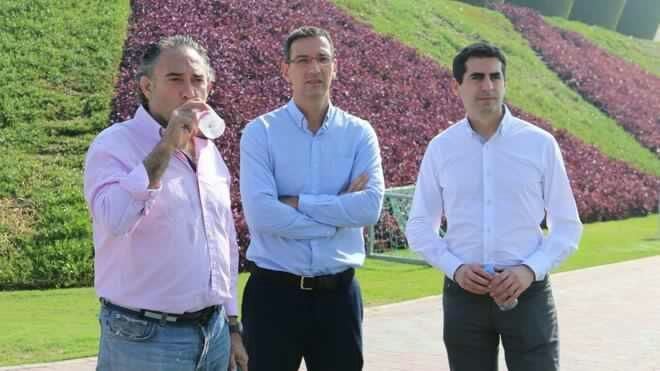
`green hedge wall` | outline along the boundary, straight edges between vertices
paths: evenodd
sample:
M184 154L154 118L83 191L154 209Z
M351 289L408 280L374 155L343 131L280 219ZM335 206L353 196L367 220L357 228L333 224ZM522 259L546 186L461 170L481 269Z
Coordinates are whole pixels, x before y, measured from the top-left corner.
M566 18L568 18L571 12L575 0L508 0L507 2L511 3L515 5L525 6L531 8L539 10L543 15L548 16L556 16Z
M585 23L599 26L613 30L616 30L618 21L621 16L626 0L575 0L570 16L570 19L580 21Z
M627 0L617 27L617 31L624 34L652 40L655 36L660 22L660 0Z
M0 149L0 279L0 290L85 286L93 283L92 238L89 215L82 194L82 167L85 153L94 136L108 124L116 74L121 60L130 10L130 0L0 0Z

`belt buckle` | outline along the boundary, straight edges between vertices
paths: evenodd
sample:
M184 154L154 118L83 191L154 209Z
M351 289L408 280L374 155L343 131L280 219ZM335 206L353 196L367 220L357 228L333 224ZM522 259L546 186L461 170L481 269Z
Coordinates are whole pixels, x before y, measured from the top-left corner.
M143 311L143 316L147 318L155 319L160 321L160 326L164 326L166 322L170 322L172 323L177 322L178 318L162 312L156 312L146 311L147 310Z
M313 287L305 287L304 281L305 283L305 278L312 278L314 277L309 277L301 276L300 279L300 289L303 290L308 291L312 291L313 289Z

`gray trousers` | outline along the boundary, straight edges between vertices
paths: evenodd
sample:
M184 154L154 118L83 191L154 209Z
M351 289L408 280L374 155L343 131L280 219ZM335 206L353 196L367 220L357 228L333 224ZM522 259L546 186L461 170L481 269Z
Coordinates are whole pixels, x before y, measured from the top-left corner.
M559 341L556 311L550 283L547 278L543 281L535 282L520 296L518 305L510 311L501 311L490 296L472 294L462 289L457 283L445 277L443 297L444 325L444 340L448 355L451 371L498 371L498 350L500 338L504 349L508 371L559 371Z

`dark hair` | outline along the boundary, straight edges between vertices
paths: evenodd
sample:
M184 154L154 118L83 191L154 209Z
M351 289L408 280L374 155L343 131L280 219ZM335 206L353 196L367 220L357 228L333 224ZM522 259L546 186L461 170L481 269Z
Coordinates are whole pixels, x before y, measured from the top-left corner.
M199 54L207 69L207 76L210 82L215 81L215 73L210 64L209 58L206 49L197 42L191 37L186 35L174 35L160 40L156 43L152 43L147 46L141 58L135 78L137 82L138 98L138 102L145 107L148 105L148 100L141 90L139 83L140 79L144 76L151 78L153 74L154 67L158 62L160 56L164 50L182 48L189 48L195 51Z
M502 51L497 47L491 44L484 42L479 42L470 45L462 49L453 59L453 75L456 81L460 84L462 84L464 75L466 71L466 64L470 57L481 58L496 58L501 62L503 78L506 78L506 58Z
M283 54L286 62L290 62L290 54L291 46L296 40L304 38L313 37L325 37L328 41L331 47L331 50L334 56L334 51L335 51L332 39L330 36L329 32L321 28L312 26L304 26L291 31L288 35L284 42L283 47Z

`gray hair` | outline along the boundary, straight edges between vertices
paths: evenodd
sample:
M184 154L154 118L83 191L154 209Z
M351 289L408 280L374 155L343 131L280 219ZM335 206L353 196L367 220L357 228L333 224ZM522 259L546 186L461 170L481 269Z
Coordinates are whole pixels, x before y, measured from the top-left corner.
M146 107L148 104L148 100L141 90L139 83L140 79L145 76L149 78L153 77L153 71L163 51L171 49L185 48L189 48L198 53L205 65L207 70L207 75L209 82L215 82L215 73L210 64L208 54L206 49L191 37L186 35L175 35L163 38L156 43L149 44L143 54L139 64L135 78L137 82L138 98L138 103Z

